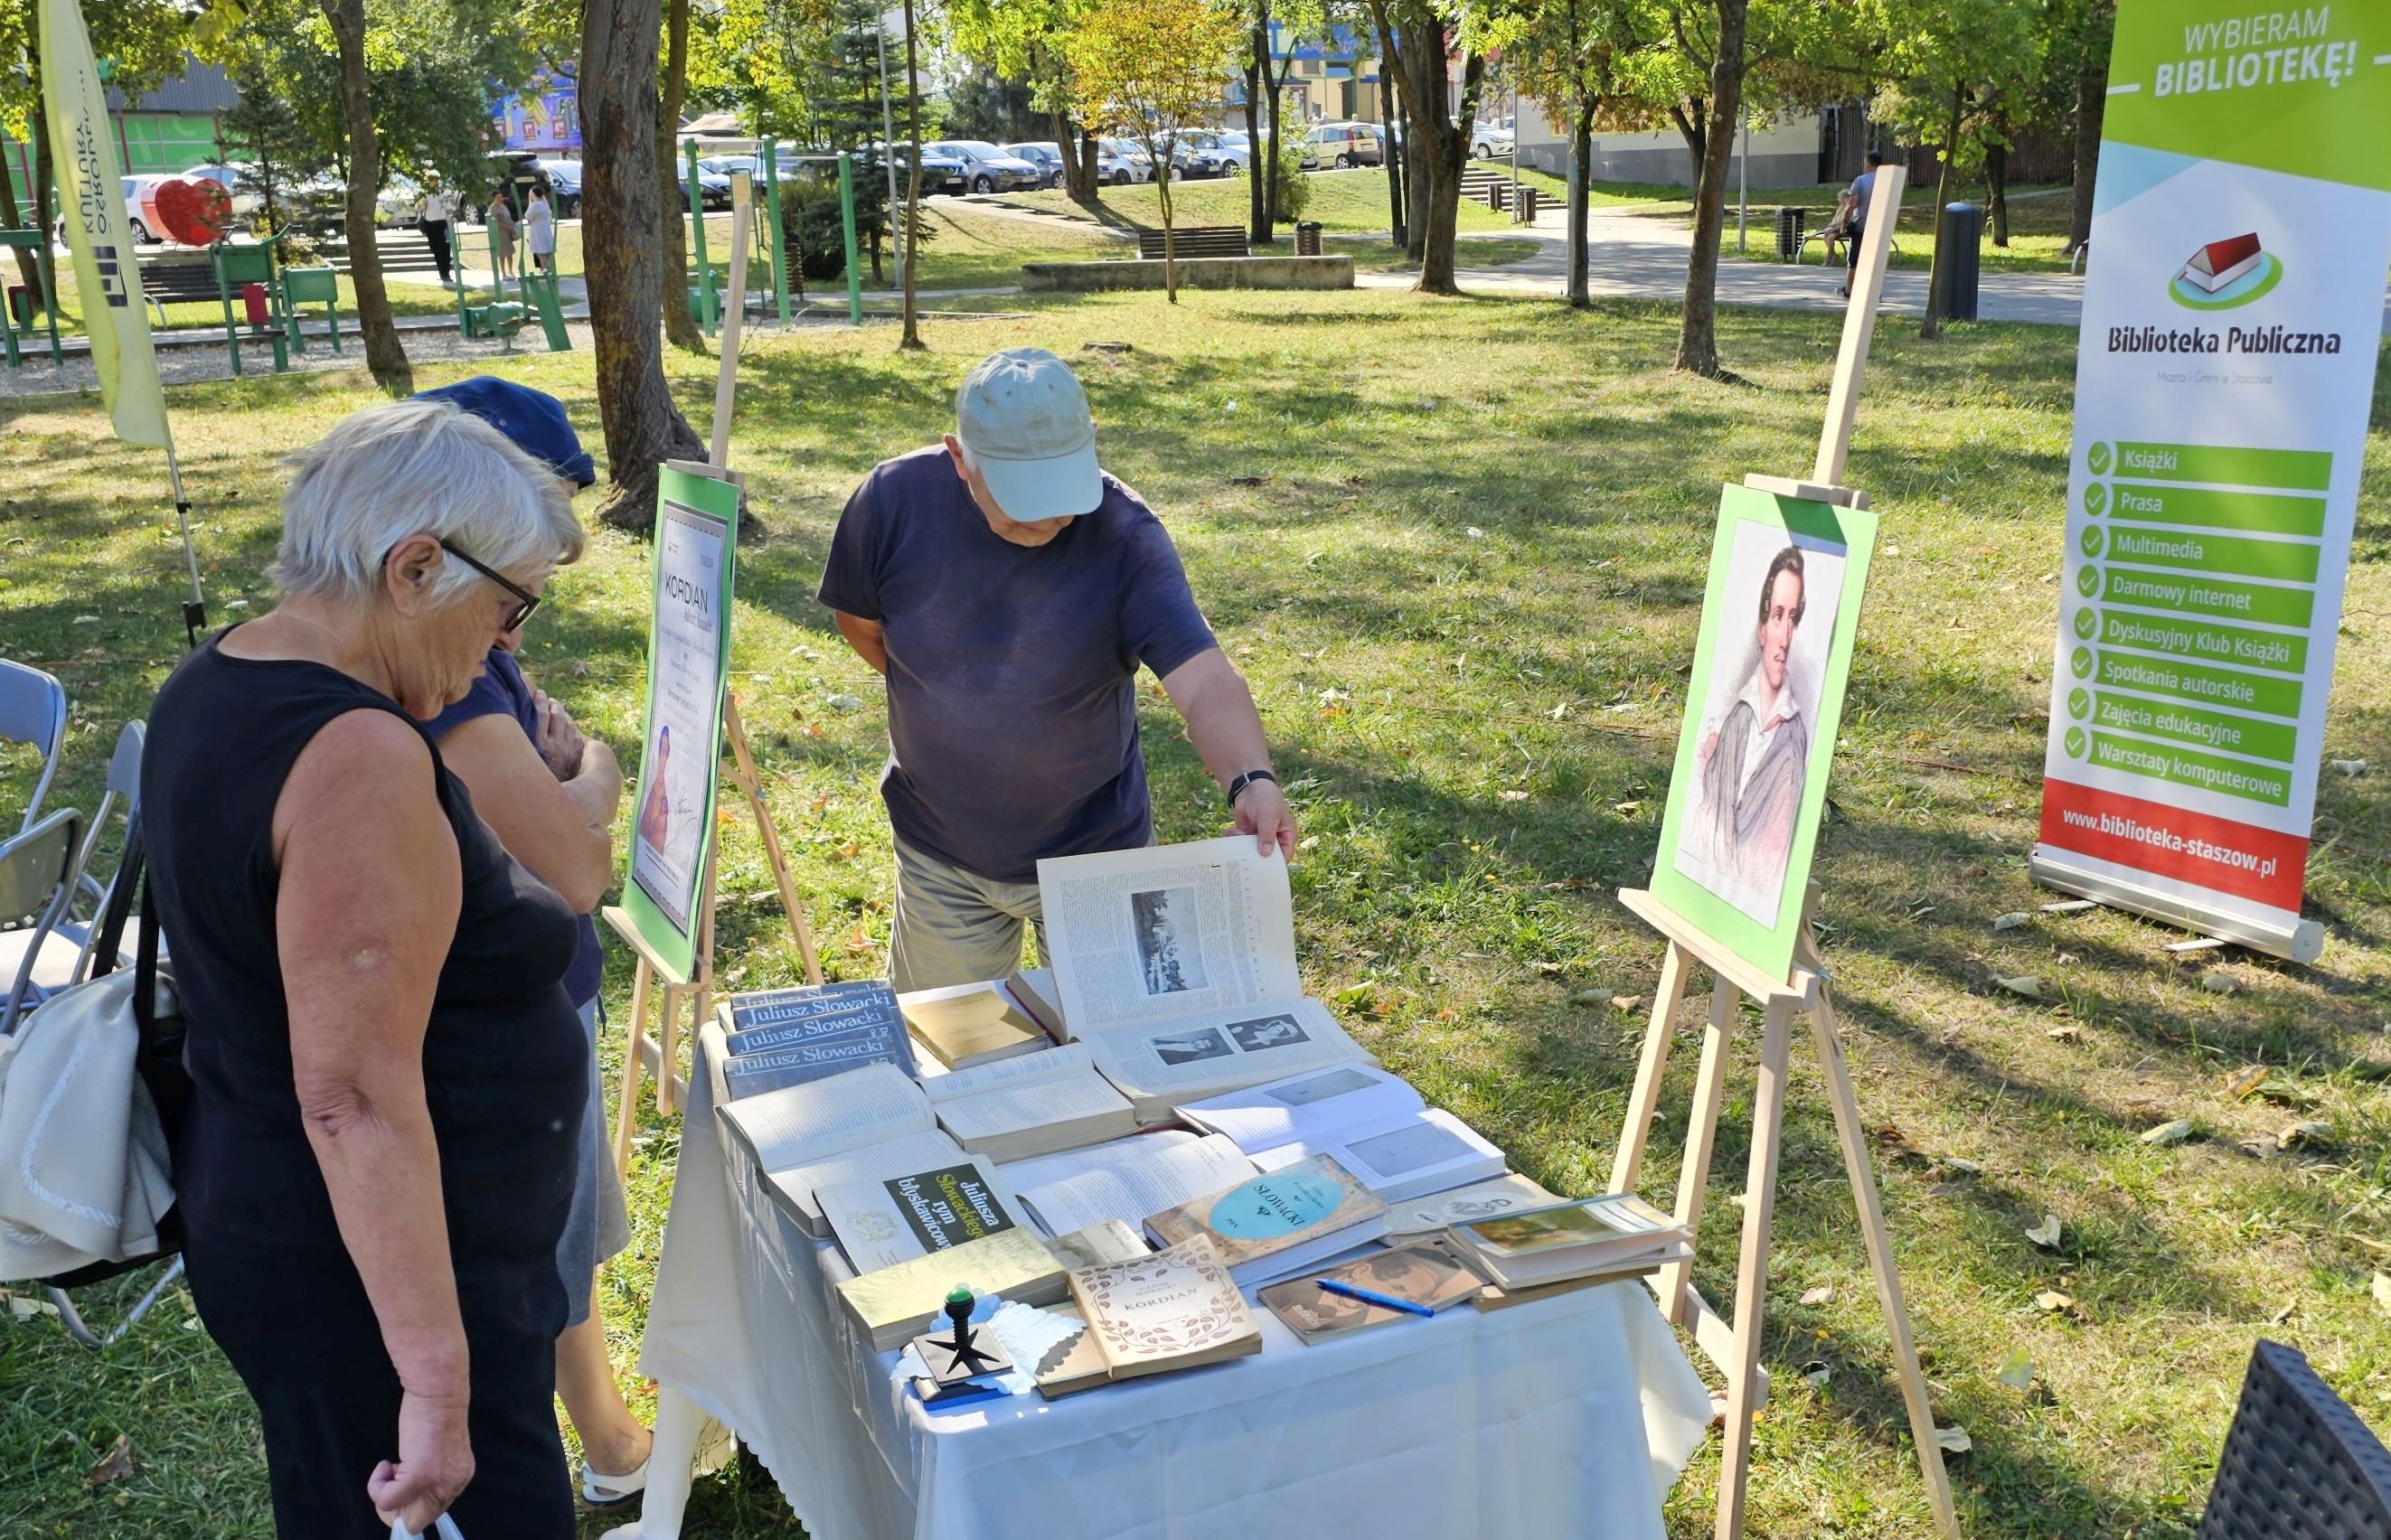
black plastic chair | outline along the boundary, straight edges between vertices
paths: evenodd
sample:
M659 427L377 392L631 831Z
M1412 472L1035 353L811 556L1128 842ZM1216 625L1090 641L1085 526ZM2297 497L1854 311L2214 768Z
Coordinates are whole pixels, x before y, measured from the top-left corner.
M2316 1374L2301 1353L2282 1344L2260 1341L2254 1353L2196 1540L2391 1540L2391 1454L2344 1401Z

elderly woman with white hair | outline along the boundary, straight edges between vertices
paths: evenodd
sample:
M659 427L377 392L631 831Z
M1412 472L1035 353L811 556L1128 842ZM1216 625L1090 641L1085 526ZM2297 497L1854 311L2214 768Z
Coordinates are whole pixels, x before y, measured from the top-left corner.
M175 1163L191 1290L202 1320L243 1380L261 1413L278 1534L287 1540L385 1537L394 1518L420 1534L448 1511L467 1535L564 1540L575 1531L570 1489L552 1404L554 1343L567 1309L556 1264L586 1097L588 1044L562 982L578 942L573 907L505 853L422 726L468 692L496 638L522 625L555 567L578 558L583 536L556 478L490 426L446 403L403 402L358 411L299 457L285 500L275 610L215 635L179 666L156 698L142 777L158 919L172 939L195 1092Z

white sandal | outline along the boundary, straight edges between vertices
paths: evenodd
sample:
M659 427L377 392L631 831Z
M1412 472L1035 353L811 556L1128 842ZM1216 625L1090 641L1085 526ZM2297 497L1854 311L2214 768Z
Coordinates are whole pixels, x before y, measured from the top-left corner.
M586 1507L601 1511L618 1507L642 1493L648 1482L650 1461L644 1460L633 1470L621 1476L600 1473L585 1460L581 1466L579 1496Z

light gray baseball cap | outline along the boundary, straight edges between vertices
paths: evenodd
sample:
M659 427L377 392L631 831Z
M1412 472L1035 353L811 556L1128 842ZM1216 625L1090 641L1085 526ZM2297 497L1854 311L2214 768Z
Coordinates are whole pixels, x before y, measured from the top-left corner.
M956 436L971 453L1003 515L1019 523L1092 513L1102 501L1103 488L1094 448L1094 426L1089 403L1075 374L1064 361L1043 349L1019 348L995 353L972 368L956 397Z

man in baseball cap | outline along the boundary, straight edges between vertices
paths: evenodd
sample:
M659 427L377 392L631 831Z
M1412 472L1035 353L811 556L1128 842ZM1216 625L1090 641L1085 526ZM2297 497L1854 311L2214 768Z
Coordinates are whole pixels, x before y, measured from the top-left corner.
M1295 845L1295 822L1273 774L1260 717L1244 679L1212 638L1167 532L1137 494L1098 468L1092 410L1072 369L1049 352L1025 348L996 353L973 368L957 392L955 430L942 443L881 463L852 494L840 517L819 592L844 636L886 679L891 750L880 786L895 835L897 882L890 976L899 991L1002 979L1020 967L1025 929L1037 927L1040 956L1046 955L1035 870L1039 859L1142 846L1153 841L1152 813L1137 727L1135 684L1141 665L1157 674L1242 831L1286 855Z

